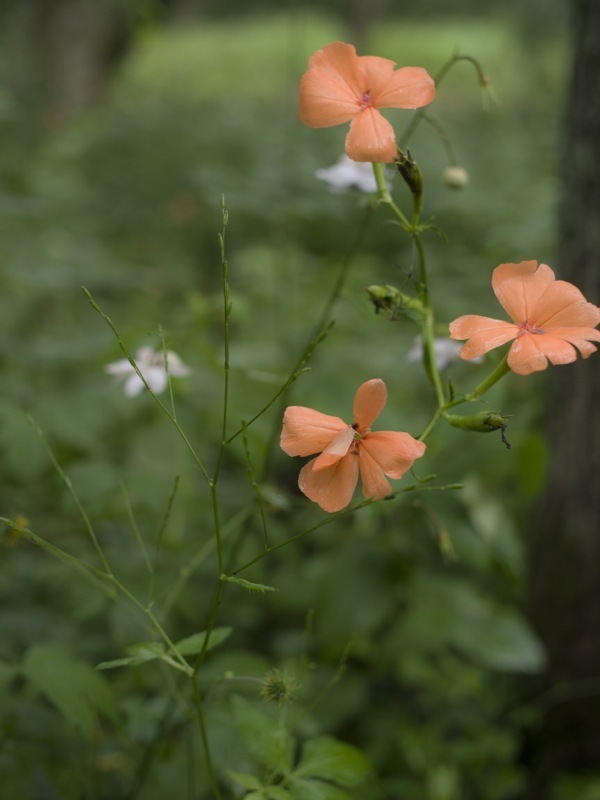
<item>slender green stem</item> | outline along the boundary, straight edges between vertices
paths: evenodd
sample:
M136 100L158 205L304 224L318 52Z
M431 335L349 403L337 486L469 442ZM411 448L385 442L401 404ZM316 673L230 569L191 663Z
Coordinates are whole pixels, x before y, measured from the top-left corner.
M127 490L123 481L121 481L120 484L126 507L127 512L136 541L141 551L149 574L153 575L154 570L146 546L144 542L136 520Z
M255 479L252 463L248 438L246 429L244 429L243 437L243 441L246 459L247 474L256 497L259 509L263 531L264 543L265 548L268 549L269 545L268 533L265 510L261 492L258 484Z
M25 536L36 545L52 554L61 561L93 581L95 585L105 591L111 599L115 599L118 592L136 608L143 613L178 662L178 667L188 675L193 674L191 669L151 610L137 599L118 579L112 572L103 573L94 567L67 553L60 548L50 543L27 528L9 519L0 516L1 521Z
M198 685L195 673L191 678L192 680L196 711L200 728L206 764L210 782L214 795L215 800L220 800L221 794L212 760L204 715L202 699Z
M301 356L292 373L293 378L288 379L275 399L279 399L281 410L285 405L288 394L295 380L307 366L314 350L316 345L323 341L333 324L331 315L345 284L353 258L361 242L370 221L374 208L370 203L356 228L354 236L341 264L335 281L331 289L318 318L309 335ZM263 480L269 472L275 444L279 438L281 427L281 414L275 418L264 449L265 455L261 468L259 480ZM251 425L252 419L247 425Z
M116 338L121 350L144 385L146 389L161 410L171 422L184 442L190 454L206 481L210 484L210 476L183 430L173 415L160 400L148 383L122 339L111 319L104 312L94 300L90 292L84 286L82 289L89 301L93 309L98 312L112 331Z
M91 582L95 587L100 589L111 599L115 599L115 589L106 583L113 573L102 571L90 564L70 554L39 536L25 526L14 520L0 516L0 522L6 525L11 529L26 537L30 542L41 549L46 551Z
M439 406L432 418L423 432L417 437L420 441L424 441L434 428L440 418L444 416L449 409L465 403L478 400L502 378L510 371L507 361L508 354L496 367L488 377L483 381L471 392L444 403Z
M270 547L247 562L224 576L225 578L234 577L260 561L268 555L308 535L321 528L329 525L339 518L380 501L371 498L357 502L338 512L333 513L314 525L292 536L277 544ZM419 484L412 484L397 490L386 497L386 501L392 500L399 495L417 491L443 491L463 487L456 484L440 485L425 485L425 479Z
M490 375L482 382L470 393L465 396L464 400L469 401L478 399L497 383L502 378L510 371L510 367L508 365L508 353Z
M60 465L50 445L41 429L30 415L26 415L26 418L35 431L42 442L48 454L50 460L54 468L65 486L83 521L85 527L91 539L100 560L107 574L112 575L112 571L105 556L90 520L77 495L70 479L66 474Z
M168 353L164 332L161 325L158 325L158 331L159 339L161 343L161 347L165 364L165 368L167 376L167 384L171 407L171 414L174 420L176 420L176 410L174 400L170 371Z
M387 203L391 203L393 202L391 194L390 194L384 172L383 164L375 162L373 162L372 167L377 188L377 195L379 202Z
M178 474L175 478L172 490L168 501L166 510L157 536L155 548L154 559L157 562L160 551L163 536L171 514L172 508L179 485L180 477Z
M165 617L169 612L186 583L197 571L216 546L214 537L211 537L196 554L189 563L182 568L176 581L172 586L161 607L160 612L160 617ZM242 509L223 525L221 529L221 540L223 541L231 534L239 528L252 513L254 506L250 504Z
M483 88L490 88L489 80L485 74L479 62L474 58L468 55L454 54L440 69L434 76L434 82L438 88L442 81L451 69L458 63L462 61L466 61L472 64L476 69L479 85ZM408 142L423 119L426 115L426 110L424 108L417 111L408 125L399 138L402 147L405 147Z
M422 177L417 164L409 157L400 162L401 166L406 166L410 168L410 172L402 172L411 189L413 200L413 217L412 224L408 224L406 218L398 208L390 196L383 178L382 164L372 164L378 187L380 200L386 203L401 221L403 227L412 237L417 254L418 268L418 293L421 306L424 312L421 317L421 324L426 367L435 389L438 407L442 406L446 400L435 356L435 319L433 309L430 305L425 253L420 233L420 216L423 205L423 198Z
M267 404L260 409L249 421L244 424L247 429L274 404L306 369L314 351L317 346L324 341L333 326L333 322L330 322L308 345L297 363L288 378ZM243 433L244 426L242 426L225 441L226 446Z
M383 164L373 161L372 166L377 188L377 195L379 202L388 205L397 217L402 227L407 231L411 231L412 227L407 218L395 203L389 191L385 177Z
M192 675L192 669L188 663L178 650L176 646L167 633L150 608L149 608L140 601L112 574L109 579L115 587L131 604L145 615L151 625L167 647L184 672L188 675Z
M425 441L436 425L441 415L441 410L438 408L432 418L423 432L416 438L420 441Z

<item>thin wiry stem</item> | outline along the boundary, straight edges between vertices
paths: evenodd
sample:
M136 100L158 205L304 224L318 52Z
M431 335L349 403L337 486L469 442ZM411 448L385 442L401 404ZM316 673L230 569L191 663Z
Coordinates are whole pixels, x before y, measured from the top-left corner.
M34 429L42 442L53 466L67 490L80 515L106 573L112 576L112 571L105 556L90 520L77 495L70 479L63 470L56 457L42 430L30 415L25 415L28 421Z
M85 287L81 287L93 309L98 312L112 331L116 338L121 350L129 362L151 396L161 410L173 424L186 446L192 458L202 474L206 481L210 484L211 479L208 472L201 461L183 430L173 415L160 400L149 384L140 370L135 360L123 341L115 326L112 321L96 302L89 291Z

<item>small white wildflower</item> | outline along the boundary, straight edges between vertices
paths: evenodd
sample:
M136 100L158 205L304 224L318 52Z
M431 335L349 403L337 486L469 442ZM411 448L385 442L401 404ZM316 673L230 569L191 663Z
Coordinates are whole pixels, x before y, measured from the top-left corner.
M361 191L372 194L377 192L377 187L371 163L367 162L357 162L350 159L347 155L343 154L336 164L326 169L320 169L316 171L316 177L328 183L332 192L338 193L355 188Z
M159 394L166 389L168 381L164 352L155 350L151 347L147 346L137 349L135 356L135 361L141 373L154 393ZM145 387L143 382L128 359L123 359L107 364L104 368L106 372L116 377L117 380L125 380L124 389L126 396L133 397L142 392ZM168 373L171 377L185 377L191 374L190 368L185 365L177 354L172 351L167 351Z
M434 353L438 370L442 371L448 367L451 363L459 358L458 353L461 348L463 343L442 337L434 337ZM414 362L421 361L423 357L423 341L421 336L417 336L414 341L413 346L407 354L406 358L410 362ZM483 357L478 357L470 360L471 364L483 362Z

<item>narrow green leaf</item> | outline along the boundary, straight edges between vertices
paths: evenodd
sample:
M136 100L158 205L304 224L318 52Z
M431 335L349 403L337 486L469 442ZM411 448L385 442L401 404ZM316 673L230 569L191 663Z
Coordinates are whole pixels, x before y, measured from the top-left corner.
M206 634L205 630L184 638L175 643L175 648L183 655L194 655L201 652ZM212 630L208 641L207 650L213 649L228 638L232 632L232 628L228 627L217 627Z
M352 787L360 783L370 771L369 761L361 751L352 746L330 737L322 736L308 741L304 746L300 763L294 774L295 776L314 777L333 782L345 787Z
M272 785L263 787L263 791L265 796L269 800L294 800L293 796L286 790L282 787L277 785Z
M231 770L227 770L228 775L237 783L244 788L249 789L261 789L262 785L260 780L253 775L245 773L238 772Z
M142 642L131 645L126 649L130 656L99 663L96 668L98 670L104 670L116 668L124 666L136 666L149 661L159 659L165 654L165 648L164 644L156 642Z
M252 592L276 592L280 589L268 585L250 582L244 579L233 576L222 576L223 580L237 584Z
M151 660L159 658L165 653L165 644L158 642L140 642L127 647L127 651L131 656L144 659L145 660Z
M92 739L96 715L94 709L114 721L117 717L116 706L110 685L89 665L72 657L60 647L37 645L29 649L23 661L22 672L41 693L71 722L79 728L87 739Z
M289 785L289 789L292 800L353 800L351 795L344 790L333 784L324 782L317 779L300 779L291 779Z

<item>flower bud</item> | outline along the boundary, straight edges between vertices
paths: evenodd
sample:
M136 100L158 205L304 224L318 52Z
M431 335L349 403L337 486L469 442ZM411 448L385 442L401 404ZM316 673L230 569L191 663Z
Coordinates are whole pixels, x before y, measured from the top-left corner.
M375 312L386 311L390 313L392 319L396 319L400 311L407 310L411 310L423 314L424 310L421 301L405 294L395 287L390 285L370 285L365 290L374 306Z
M461 189L467 186L469 182L469 174L462 166L447 166L442 175L444 184L448 187L454 189Z
M504 434L508 423L508 417L503 416L498 412L481 411L481 412L467 416L443 413L444 417L450 425L466 431L479 432L491 432L497 430L501 431L502 441L509 450L511 447Z
M400 150L395 162L400 174L409 188L415 199L422 197L423 191L423 176L421 170L409 151L405 154Z

